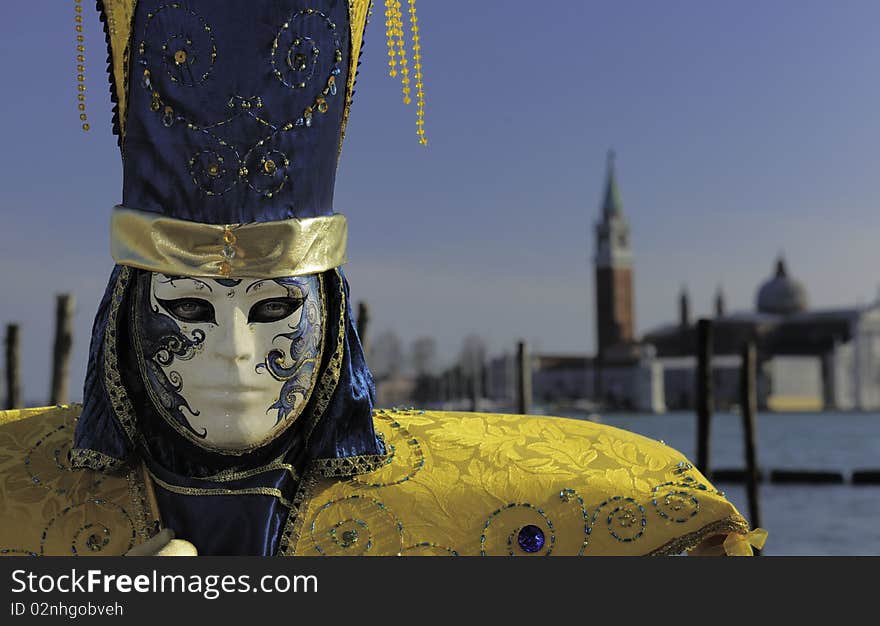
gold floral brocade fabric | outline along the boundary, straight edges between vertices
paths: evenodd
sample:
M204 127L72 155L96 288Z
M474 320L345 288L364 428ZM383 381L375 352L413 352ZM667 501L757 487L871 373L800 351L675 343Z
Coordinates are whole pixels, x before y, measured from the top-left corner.
M340 555L624 555L679 554L714 536L748 533L748 523L722 494L678 452L662 443L609 426L573 419L515 415L377 410L374 421L388 448L389 458L383 468L342 481L314 479L303 488L297 524L292 528L290 553Z
M377 410L373 419L388 453L367 463L321 460L309 467L292 504L278 552L283 555L583 555L674 555L708 543L736 546L737 554L745 550L750 528L731 503L677 451L659 442L602 424L562 418L492 414ZM147 540L154 529L139 470L107 471L70 470L67 459L79 406L0 413L0 555L118 555Z
M70 470L67 454L71 447L76 419L81 406L55 408L0 412L0 555L30 555L34 556L121 555L150 536L150 529L142 482L136 472L126 470L106 474L87 470Z

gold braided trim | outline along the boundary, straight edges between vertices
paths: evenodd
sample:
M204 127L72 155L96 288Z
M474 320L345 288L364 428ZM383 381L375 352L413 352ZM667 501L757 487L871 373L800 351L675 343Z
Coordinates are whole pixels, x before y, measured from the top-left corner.
M102 0L101 4L107 21L107 30L109 35L112 70L118 103L120 132L124 137L127 109L127 96L129 80L128 69L128 63L133 21L137 0Z
M131 280L131 268L121 267L113 289L113 295L110 300L110 311L107 317L107 325L104 331L104 388L110 401L111 411L132 444L146 445L142 434L136 427L134 407L122 382L122 377L119 372L119 357L117 339L119 332L119 312L128 284ZM97 451L78 448L70 451L69 460L72 467L80 467L92 469L96 471L112 471L126 464L127 460L119 460Z
M678 537L650 552L645 556L666 556L677 555L694 548L706 539L714 535L733 532L740 533L746 533L750 530L749 525L745 519L738 515L733 515L714 522L694 532Z
M285 498L279 489L264 487L260 487L237 489L217 488L211 489L179 486L168 483L160 479L150 472L150 476L157 485L171 492L183 495L206 496L245 495L264 495L275 497L284 506L290 508L292 503Z
M373 0L349 0L349 25L350 29L349 48L349 64L344 106L342 118L338 150L338 157L341 153L353 99L353 91L365 28L373 5Z
M299 480L299 475L293 465L279 461L274 461L266 465L249 470L243 471L232 469L224 470L218 473L203 478L206 480L214 480L222 482L229 482L243 479L271 471L280 469L288 472L293 480Z
M293 556L296 552L296 546L299 541L304 523L304 515L308 503L312 498L318 483L316 472L312 471L307 473L300 483L289 511L279 543L277 556Z
M129 465L126 460L112 457L96 450L76 448L72 449L68 452L68 462L72 468L83 469L88 469L102 473L115 472Z
M111 253L117 264L168 274L217 278L272 278L316 274L339 267L346 263L347 223L343 215L239 224L216 225L183 220L117 206L111 216Z
M139 473L138 469L132 468L127 475L130 499L132 504L133 512L133 518L135 522L135 529L142 541L148 541L158 529L151 518L153 517L150 511L146 488Z
M119 369L117 340L118 334L118 320L119 312L127 286L131 278L131 269L127 267L121 267L113 292L108 320L105 330L104 345L104 385L114 414L133 444L140 444L146 448L146 443L141 432L137 428L134 408L130 398L122 382Z
M315 390L315 402L313 411L309 418L311 422L307 425L305 441L307 446L318 423L323 416L334 394L340 378L344 349L347 303L342 277L338 269L335 270L340 298L339 316L336 331L336 349L330 358L327 366ZM330 333L325 320L325 333Z
M317 475L323 478L343 478L375 471L388 464L391 460L393 454L387 453L383 455L361 455L346 457L316 459L311 463Z

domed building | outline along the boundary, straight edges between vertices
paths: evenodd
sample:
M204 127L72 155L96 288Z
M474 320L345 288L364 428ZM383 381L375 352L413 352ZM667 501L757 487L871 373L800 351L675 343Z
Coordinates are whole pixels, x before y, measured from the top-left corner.
M758 349L759 363L759 403L764 408L783 410L875 410L880 408L880 302L847 308L818 310L810 309L806 286L790 273L784 258L780 256L776 262L773 274L757 288L754 311L727 313L720 288L715 297L713 325L713 363L716 400L722 409L738 404L740 352L746 341L754 341ZM666 403L670 408L691 408L695 402L694 377L697 343L696 322L689 319L689 296L684 290L679 297L679 318L677 323L668 324L646 333L642 341L654 345L663 368Z
M761 313L784 315L789 315L806 311L807 307L807 297L806 290L801 282L789 277L784 258L780 256L777 261L775 275L760 286L756 299L757 311Z

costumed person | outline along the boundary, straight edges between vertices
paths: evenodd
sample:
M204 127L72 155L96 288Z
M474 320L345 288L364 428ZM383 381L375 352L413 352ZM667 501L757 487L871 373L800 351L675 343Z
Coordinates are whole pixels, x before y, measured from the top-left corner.
M122 203L113 210L111 252L116 263L93 325L83 405L5 412L0 429L0 553L44 555L195 554L206 555L571 555L711 553L748 554L761 536L682 455L660 442L591 422L546 417L374 409L374 386L352 318L345 275L346 220L332 207L335 176L371 3L367 0L253 0L247 3L210 0L105 0L97 2L109 41L111 90L124 167ZM399 0L386 2L389 37L409 95ZM411 59L418 105L423 101L417 38ZM415 6L410 2L413 32L417 34ZM417 131L425 142L420 107Z

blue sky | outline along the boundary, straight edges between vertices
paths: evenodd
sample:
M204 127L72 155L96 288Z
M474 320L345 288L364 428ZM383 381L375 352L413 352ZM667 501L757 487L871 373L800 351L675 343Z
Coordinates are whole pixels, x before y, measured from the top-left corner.
M406 343L419 335L436 336L443 359L453 358L467 333L483 334L494 354L511 348L520 336L529 340L535 350L575 353L594 349L592 225L598 214L607 148L615 148L623 204L633 229L637 326L640 332L673 319L680 285L688 284L695 314L709 313L715 287L723 285L730 310L751 310L757 285L771 273L774 257L784 250L791 273L805 282L814 307L849 306L874 300L880 280L880 188L877 171L880 160L880 46L876 39L880 3L868 1L821 2L768 0L764 2L523 0L421 0L418 4L423 41L429 148L416 144L414 108L401 105L398 84L387 76L381 7L369 28L362 69L337 184L336 207L350 222L349 276L354 299L370 302L373 335L392 328ZM109 211L121 198L121 165L110 126L102 34L90 1L85 4L90 134L80 132L76 109L73 2L35 0L6 7L0 39L4 68L0 131L6 142L0 156L0 323L21 322L25 397L39 400L47 394L54 293L70 290L77 298L72 397L79 398L91 321L112 264L108 244Z

